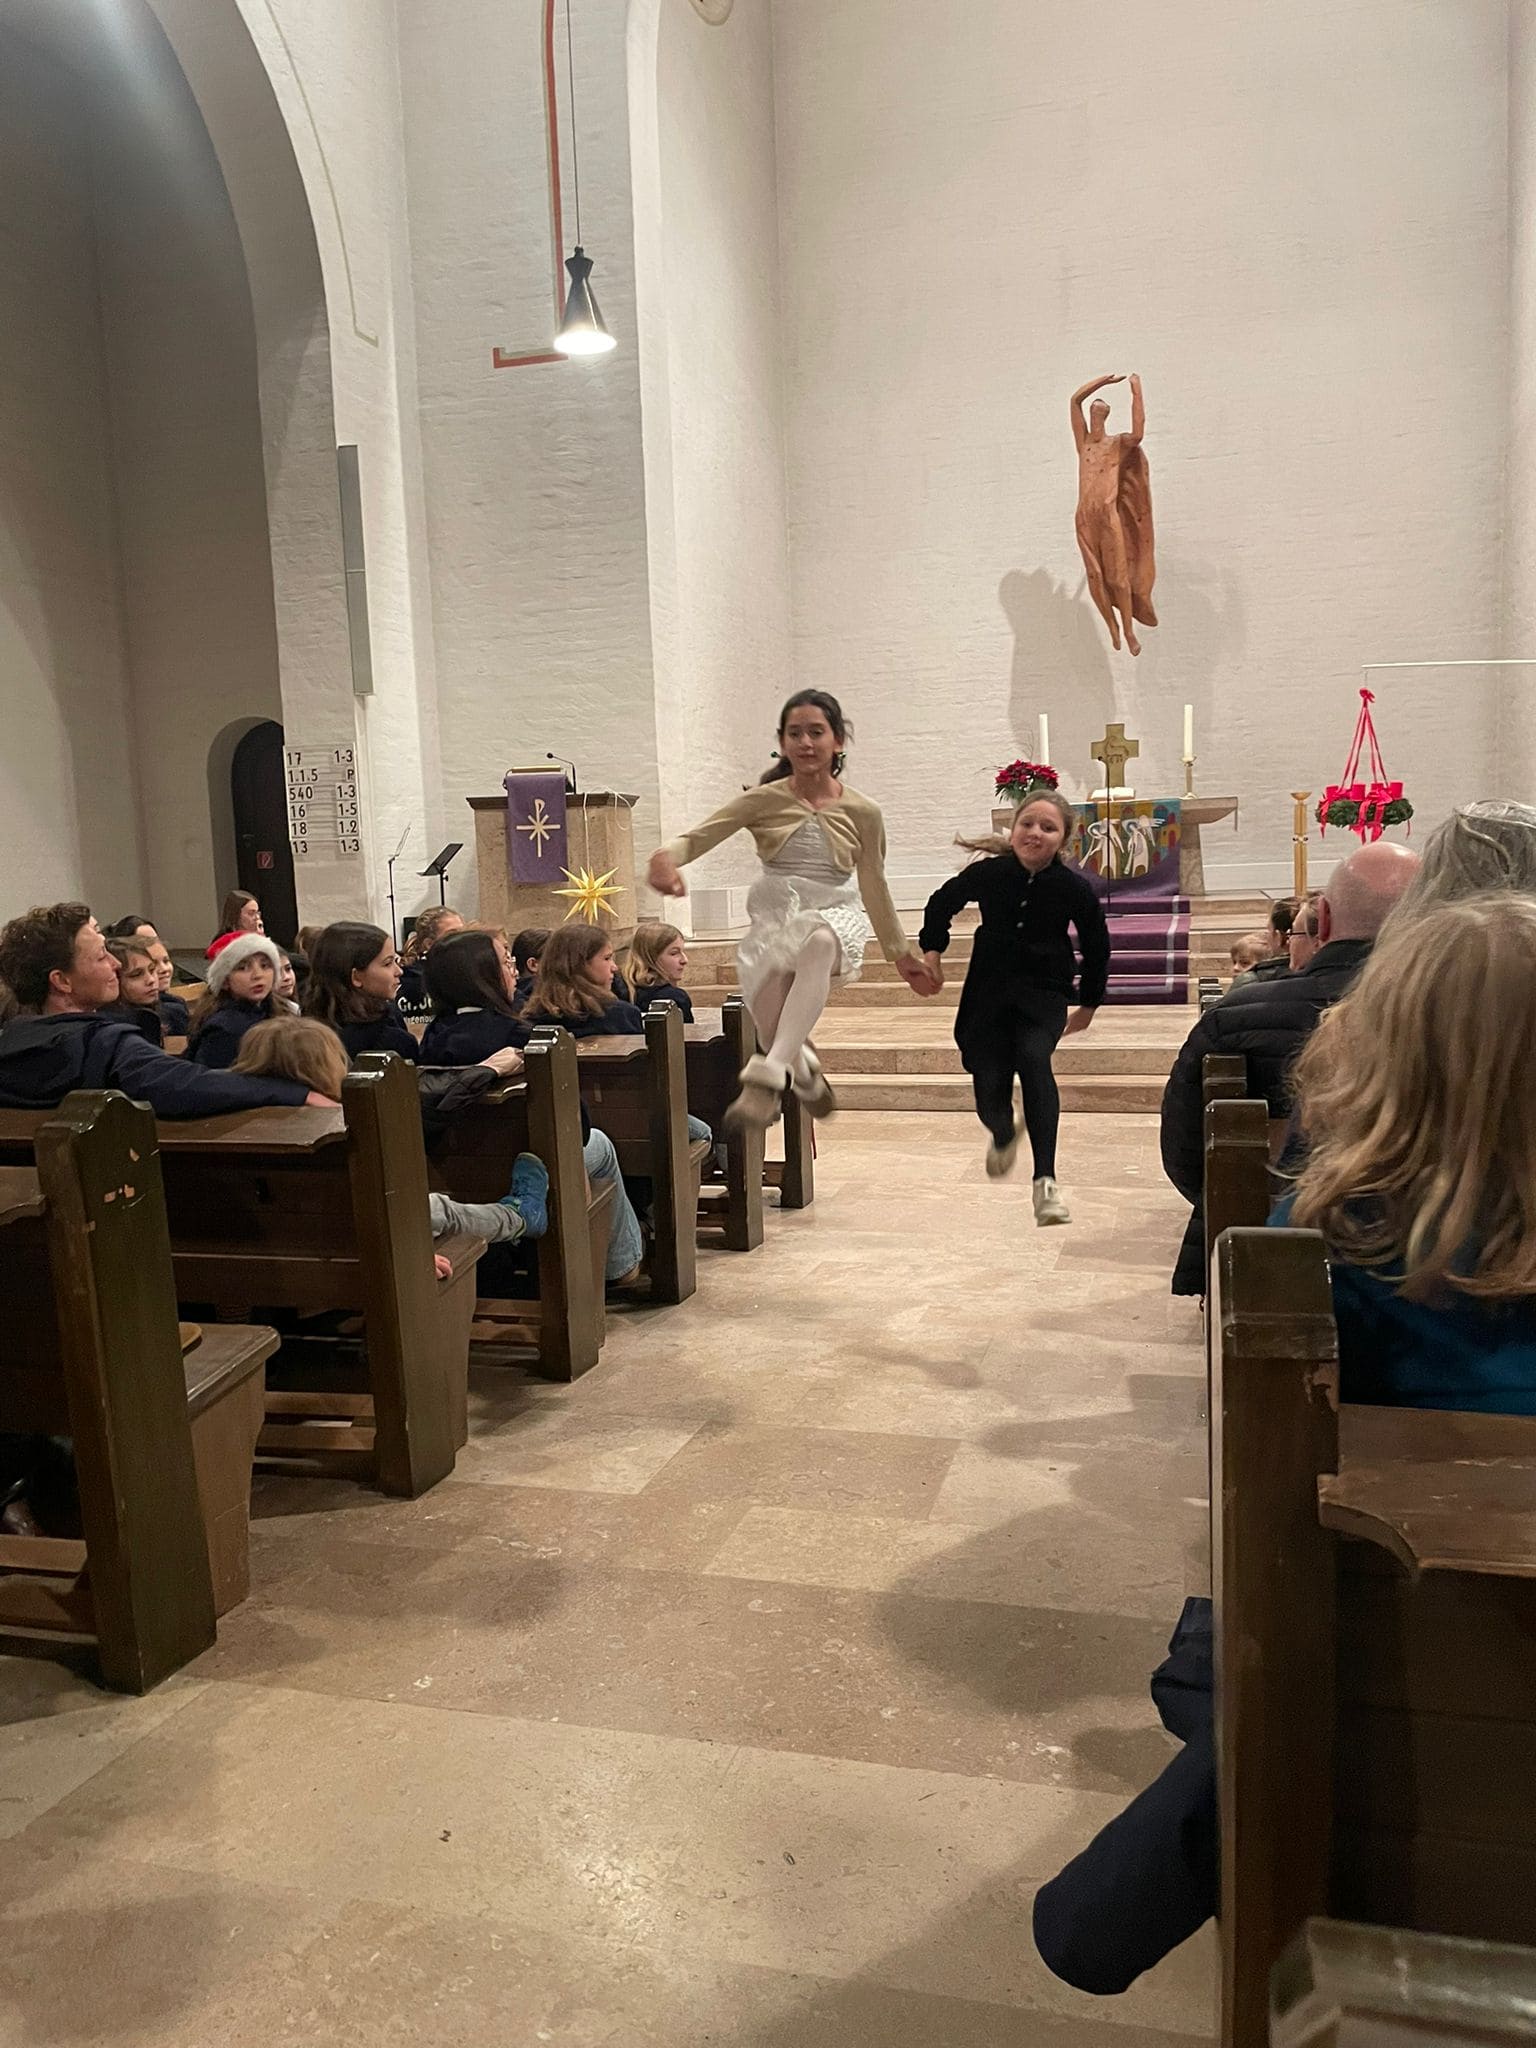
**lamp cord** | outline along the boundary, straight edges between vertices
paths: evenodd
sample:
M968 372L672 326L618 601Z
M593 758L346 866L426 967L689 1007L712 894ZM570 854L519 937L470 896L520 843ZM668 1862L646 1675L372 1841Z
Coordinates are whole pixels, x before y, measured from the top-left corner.
M573 0L566 0L568 60L568 94L571 111L571 136L573 179L573 194L576 229L575 241L579 247L582 241L580 204L579 167L579 152L576 120L571 10Z

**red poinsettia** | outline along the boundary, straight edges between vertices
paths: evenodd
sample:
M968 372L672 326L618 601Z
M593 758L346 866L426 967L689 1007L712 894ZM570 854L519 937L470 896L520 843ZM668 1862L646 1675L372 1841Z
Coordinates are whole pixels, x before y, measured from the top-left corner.
M1047 764L1036 763L1020 759L999 769L995 779L995 787L998 795L1016 798L1031 788L1044 787L1055 790L1059 785L1059 777L1056 771Z

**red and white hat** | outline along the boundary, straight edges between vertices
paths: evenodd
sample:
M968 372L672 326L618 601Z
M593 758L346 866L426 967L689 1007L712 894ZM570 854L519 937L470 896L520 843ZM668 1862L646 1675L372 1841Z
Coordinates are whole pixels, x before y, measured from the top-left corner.
M222 936L210 950L211 956L206 976L208 987L215 994L222 993L229 976L236 967L256 957L265 958L272 967L275 979L280 973L282 962L278 948L271 940L258 933L233 933Z

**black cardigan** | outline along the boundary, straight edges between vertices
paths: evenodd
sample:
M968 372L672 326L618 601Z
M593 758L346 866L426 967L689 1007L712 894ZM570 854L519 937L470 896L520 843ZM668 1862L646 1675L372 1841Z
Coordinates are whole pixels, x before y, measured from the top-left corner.
M526 1047L531 1035L529 1027L521 1021L489 1008L466 1008L436 1016L426 1030L420 1049L421 1060L428 1065L444 1067L466 1067L481 1063L496 1050Z
M187 1048L187 1056L192 1063L204 1068L219 1070L231 1067L237 1057L243 1037L255 1025L270 1015L266 1002L257 1004L241 999L222 1001L209 1015L191 1038Z
M390 1001L378 1016L367 1020L342 1023L336 1027L351 1060L355 1061L364 1052L393 1052L415 1065L420 1056L420 1049L395 1002Z
M638 1009L626 1001L612 1001L599 1016L587 1014L552 1016L537 1011L527 1014L523 1021L531 1030L544 1026L557 1026L565 1029L576 1039L607 1035L642 1035L644 1029L643 1020Z
M634 1003L643 1015L653 1005L664 1002L671 1002L682 1012L684 1024L691 1024L694 1020L691 998L685 991L676 985L661 983L637 986L634 992Z
M1012 997L1025 991L1049 990L1070 1000L1077 984L1077 1001L1090 1009L1104 1001L1110 962L1110 938L1102 904L1086 877L1057 858L1034 875L1011 853L975 861L934 892L927 905L918 945L923 952L945 953L954 916L968 904L979 904L981 915L956 1021L956 1038L962 1042L970 1029L1006 1011ZM1070 933L1074 928L1082 958L1080 976Z

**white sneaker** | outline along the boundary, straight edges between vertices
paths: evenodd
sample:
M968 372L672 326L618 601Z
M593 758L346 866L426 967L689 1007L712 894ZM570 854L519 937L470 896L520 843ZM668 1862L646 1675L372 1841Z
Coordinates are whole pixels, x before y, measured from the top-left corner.
M1070 1223L1071 1215L1056 1181L1050 1177L1035 1178L1032 1184L1033 1205L1037 1226L1057 1225Z
M998 1146L994 1141L989 1143L985 1160L987 1176L997 1180L1011 1174L1015 1164L1020 1141L1017 1133L1006 1145Z

